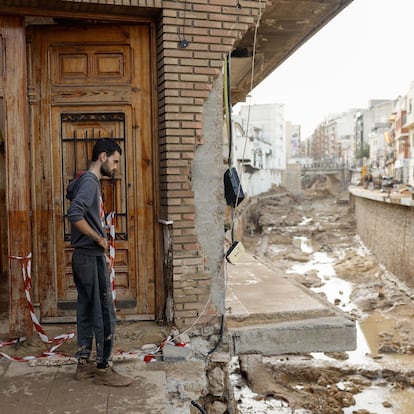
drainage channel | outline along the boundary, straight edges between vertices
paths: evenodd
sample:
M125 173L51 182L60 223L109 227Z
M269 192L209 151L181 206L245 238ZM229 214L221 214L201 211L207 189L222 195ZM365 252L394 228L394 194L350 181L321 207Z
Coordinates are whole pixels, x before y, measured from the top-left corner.
M396 367L413 366L414 360L413 355L400 355L394 354L378 355L378 335L393 323L379 312L374 311L357 321L357 350L346 353L347 358L344 364L355 367L356 372L361 367L373 370L388 366ZM322 282L320 287L311 288L314 292L325 295L328 301L348 313L358 315L359 311L350 298L353 287L352 283L341 279L336 276L334 265L336 258L343 256L344 252L340 251L335 252L335 258L324 252L313 252L311 242L305 237L295 237L301 245L301 251L311 254L311 259L305 263L294 264L286 273L304 274L310 271L316 271ZM359 392L353 395L355 403L350 406L343 408L343 414L367 413L384 414L412 414L414 410L414 390L410 387L396 387L394 383L388 381L383 378L373 380ZM291 409L286 402L270 397L262 397L251 392L239 372L238 362L235 358L233 361L231 379L233 383L235 398L238 403L237 408L240 414L259 414L264 413L287 414L318 414L305 409ZM322 360L329 361L330 357L322 353L311 353L314 361ZM355 254L364 249L359 240L355 238ZM335 385L340 389L348 386L341 381ZM334 364L338 366L338 360ZM268 362L272 359L267 357Z

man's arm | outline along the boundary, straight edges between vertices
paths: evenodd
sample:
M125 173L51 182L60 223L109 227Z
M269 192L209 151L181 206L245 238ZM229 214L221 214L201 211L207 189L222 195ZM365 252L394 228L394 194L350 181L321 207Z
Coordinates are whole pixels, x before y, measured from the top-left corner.
M103 237L94 230L92 228L87 222L85 219L83 219L76 222L72 223L73 227L74 225L78 231L84 234L93 240L99 245L105 249L109 248L108 247L108 242L107 238Z

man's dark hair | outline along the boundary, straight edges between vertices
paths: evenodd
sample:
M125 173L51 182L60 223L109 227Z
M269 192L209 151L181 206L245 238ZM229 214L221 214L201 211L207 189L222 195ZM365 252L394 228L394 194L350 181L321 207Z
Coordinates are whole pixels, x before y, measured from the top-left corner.
M94 145L92 153L92 162L97 161L98 158L100 153L104 152L108 155L106 156L111 156L113 153L117 151L121 155L122 155L122 151L121 147L117 144L115 140L111 138L104 138L102 139L98 139Z

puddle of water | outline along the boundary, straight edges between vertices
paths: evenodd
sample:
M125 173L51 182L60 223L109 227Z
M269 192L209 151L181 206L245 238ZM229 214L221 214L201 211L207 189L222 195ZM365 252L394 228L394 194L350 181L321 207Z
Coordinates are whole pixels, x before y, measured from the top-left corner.
M352 291L352 284L348 282L341 279L335 278L331 278L326 280L324 285L320 287L316 288L312 288L312 291L317 292L315 293L321 292L325 294L329 302L336 305L342 310L346 312L356 309L352 302L350 300L350 295Z
M315 252L309 262L296 264L286 271L289 273L296 273L303 274L311 270L317 270L319 277L324 281L330 277L335 276L335 272L333 266L334 259L330 258L325 252Z
M395 325L394 321L385 318L378 312L374 312L363 320L359 322L360 329L363 331L365 338L368 343L371 352L376 353L378 352L379 342L378 336L380 332L385 331L391 332Z
M304 274L309 271L316 270L318 276L323 283L323 286L310 289L316 293L324 293L330 303L334 304L339 307L345 312L349 312L356 309L350 300L350 295L352 291L352 284L344 280L337 278L333 265L334 259L328 256L328 254L324 252L315 252L309 262L305 263L296 264L286 271L288 273L293 273Z
M414 390L408 388L400 391L393 391L394 401L395 399L394 410L394 414L412 414L414 410Z
M312 253L313 251L313 249L310 241L307 237L301 236L294 236L293 239L298 241L300 246L301 250L306 253Z
M302 226L303 226L307 225L313 221L313 219L309 217L304 217L306 216L302 217L302 222L301 222L297 225Z
M237 409L240 414L263 414L267 413L276 414L292 414L292 410L288 406L286 402L274 399L275 398L265 398L251 391L249 387L246 385L245 381L238 372L237 368L238 366L238 362L237 357L234 357L231 362L231 372L230 377L232 384L237 384L234 388L234 397L237 402Z
M274 245L269 245L268 248L269 251L274 254L280 253L285 251L288 249L285 247L281 247Z
M353 406L344 408L344 414L353 414L356 409L360 409L362 408L367 410L371 413L382 414L401 414L394 411L394 407L384 407L383 402L388 400L388 393L387 388L383 387L376 386L372 386L368 388L363 392L359 394L355 394L354 397L356 404Z

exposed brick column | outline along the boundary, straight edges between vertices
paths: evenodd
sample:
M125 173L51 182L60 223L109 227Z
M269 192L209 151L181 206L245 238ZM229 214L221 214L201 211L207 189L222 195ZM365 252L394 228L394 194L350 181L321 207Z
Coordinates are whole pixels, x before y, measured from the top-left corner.
M249 27L255 23L260 5L258 1L243 1L243 9L237 9L235 1L211 0L188 0L186 1L163 1L163 13L158 27L157 52L159 99L160 169L161 191L161 215L167 219L174 221L174 282L175 312L176 318L186 324L191 323L196 317L194 310L207 302L211 286L211 275L206 273L205 258L201 250L195 227L195 217L194 196L191 185L191 169L196 147L203 144L203 105L211 90L213 83L222 70L224 57L231 51L234 43ZM188 47L180 46L180 40L188 41Z

